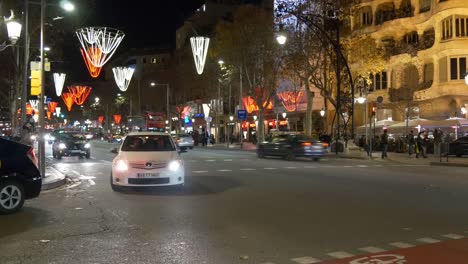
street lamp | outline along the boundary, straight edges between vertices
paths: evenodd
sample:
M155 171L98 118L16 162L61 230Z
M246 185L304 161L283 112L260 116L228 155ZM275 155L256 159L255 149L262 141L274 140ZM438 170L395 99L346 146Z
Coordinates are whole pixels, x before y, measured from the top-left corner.
M366 98L362 96L359 97L355 100L360 104L364 104L366 102Z
M6 22L8 34L8 36L10 40L13 45L17 43L15 42L20 38L22 26L20 23L14 20L9 20L11 21Z
M74 4L68 1L62 1L60 4L62 8L66 11L71 12L75 10L75 8Z
M156 83L155 82L151 82L150 85L152 86L156 86Z
M99 97L95 97L95 103L98 104L100 100L100 98Z
M287 115L287 113L285 112L283 112L282 115L283 118L285 119Z
M224 63L224 62L221 58L219 61L218 59L218 64L221 65L225 64Z
M321 118L322 116L323 118L325 114L325 110L323 107L320 111Z
M257 116L255 114L253 117L254 122L255 121L257 120Z
M44 51L50 51L51 50L50 47L46 46L45 48L44 46Z
M231 115L230 117L229 115L229 120L232 122L234 119L235 118Z

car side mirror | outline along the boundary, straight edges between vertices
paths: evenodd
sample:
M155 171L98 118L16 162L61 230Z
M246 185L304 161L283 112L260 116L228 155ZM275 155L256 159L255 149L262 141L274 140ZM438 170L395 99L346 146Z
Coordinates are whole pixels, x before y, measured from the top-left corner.
M116 148L118 147L114 148L109 152L117 154L118 152L118 148Z

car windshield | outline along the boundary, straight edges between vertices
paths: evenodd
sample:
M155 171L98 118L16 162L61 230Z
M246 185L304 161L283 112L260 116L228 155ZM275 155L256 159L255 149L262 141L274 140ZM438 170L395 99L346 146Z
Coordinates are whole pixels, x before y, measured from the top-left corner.
M67 133L63 133L65 134L61 134L61 138L65 140L83 140L86 138L82 135L84 134Z
M146 151L150 152L159 151L172 151L176 150L176 149L169 135L134 135L132 136L127 136L124 142L121 151L131 151L142 152Z

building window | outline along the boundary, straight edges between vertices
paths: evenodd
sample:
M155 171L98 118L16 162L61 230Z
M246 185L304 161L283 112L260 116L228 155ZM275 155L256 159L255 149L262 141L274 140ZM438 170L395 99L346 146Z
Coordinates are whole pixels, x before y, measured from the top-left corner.
M431 7L431 0L420 0L420 13L421 13L425 12L430 11Z
M388 87L388 83L387 72L381 72L374 75L372 73L369 77L371 81L372 79L372 84L370 85L369 90L373 91L374 90L380 90L387 89Z
M455 58L451 58L450 61L450 79L453 80L461 80L465 78L467 68L466 67L466 57L459 57Z
M152 58L151 61L151 63L156 64L158 63L158 58L154 57L156 58Z
M468 35L467 31L468 27L468 17L464 16L456 16L455 19L455 36L458 37L467 37Z
M449 17L442 20L442 40L444 40L451 39L453 35L452 32L452 17Z
M419 34L418 36L417 32L412 32L404 36L404 40L406 44L410 44L416 46L418 45L419 39Z
M143 64L146 64L147 62L146 58L143 58L142 61Z

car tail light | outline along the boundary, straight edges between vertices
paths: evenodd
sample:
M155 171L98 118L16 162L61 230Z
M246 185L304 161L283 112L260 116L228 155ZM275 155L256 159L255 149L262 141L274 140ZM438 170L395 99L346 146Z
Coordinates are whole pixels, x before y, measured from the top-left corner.
M309 142L305 142L301 143L302 148L303 147L307 146L311 146L312 144Z
M323 147L327 148L329 145L328 143L322 143Z
M30 148L28 152L27 153L28 158L33 162L36 167L38 167L38 161L34 151L34 148Z

